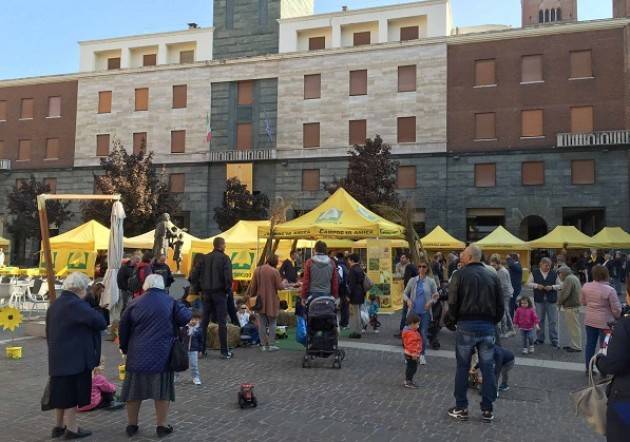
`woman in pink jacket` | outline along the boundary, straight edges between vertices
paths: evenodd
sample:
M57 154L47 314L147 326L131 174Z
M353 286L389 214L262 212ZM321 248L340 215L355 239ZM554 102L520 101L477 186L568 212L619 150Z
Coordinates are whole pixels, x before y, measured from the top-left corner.
M608 323L620 317L621 311L621 306L615 289L608 284L609 280L609 273L606 267L599 265L593 267L592 273L593 281L585 284L582 288L581 295L581 304L586 306L584 320L587 340L585 350L585 357L586 369L588 370L590 361L595 353L598 342L603 340L605 330L610 329Z

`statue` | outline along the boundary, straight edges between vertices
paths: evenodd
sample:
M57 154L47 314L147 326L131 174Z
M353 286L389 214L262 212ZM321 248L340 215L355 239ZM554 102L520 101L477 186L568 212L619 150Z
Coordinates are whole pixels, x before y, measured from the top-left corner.
M154 235L153 256L158 258L161 254L168 255L167 250L169 246L169 236L171 232L171 227L174 227L170 220L170 215L167 213L161 215L160 220L156 226Z
M176 264L176 273L180 273L180 268L182 260L182 248L184 243L183 236L183 230L178 229L175 225L171 229L171 235L169 241L169 246L174 249L173 259Z

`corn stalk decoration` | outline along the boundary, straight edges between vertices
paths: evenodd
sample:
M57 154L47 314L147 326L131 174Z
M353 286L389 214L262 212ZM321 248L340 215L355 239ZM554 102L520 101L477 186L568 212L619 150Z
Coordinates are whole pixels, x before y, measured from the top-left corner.
M274 238L274 230L276 225L283 223L287 221L287 212L293 205L292 201L286 200L282 197L277 197L273 204L270 211L270 227L269 234L262 251L257 265L260 266L264 264L269 257L276 253L277 249L278 249L280 240Z

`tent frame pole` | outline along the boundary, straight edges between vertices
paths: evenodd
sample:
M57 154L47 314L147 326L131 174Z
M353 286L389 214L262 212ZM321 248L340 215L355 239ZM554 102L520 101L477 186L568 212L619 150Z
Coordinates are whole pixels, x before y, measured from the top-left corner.
M120 194L110 195L91 195L65 194L42 194L37 196L37 202L43 250L46 268L48 288L48 299L50 304L55 301L56 297L55 284L55 277L50 242L49 229L49 225L46 207L46 201L51 200L84 201L91 200L116 201L120 200Z

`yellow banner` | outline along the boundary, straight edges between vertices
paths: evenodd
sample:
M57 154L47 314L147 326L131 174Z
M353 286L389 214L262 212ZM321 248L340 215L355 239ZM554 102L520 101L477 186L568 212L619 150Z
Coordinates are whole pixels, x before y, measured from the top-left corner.
M392 252L391 241L387 240L366 239L367 251L367 274L374 285L369 293L378 296L382 311L394 311L402 308L402 300L400 294L400 287L393 285L392 258Z
M57 250L52 250L53 268L57 276L63 276L76 271L83 273L90 277L94 277L95 264L97 256L97 253L83 250L70 250L61 249ZM40 253L40 269L46 270L45 260L43 252Z
M232 272L234 280L243 281L250 281L257 263L257 251L254 249L233 249L226 252L230 259L232 264ZM194 262L194 256L198 253L206 254L204 252L193 251L192 256Z

